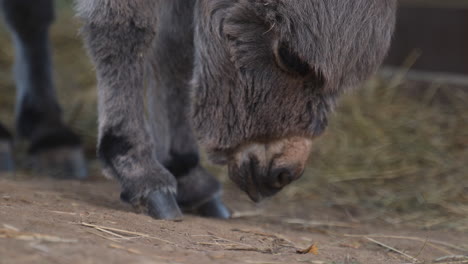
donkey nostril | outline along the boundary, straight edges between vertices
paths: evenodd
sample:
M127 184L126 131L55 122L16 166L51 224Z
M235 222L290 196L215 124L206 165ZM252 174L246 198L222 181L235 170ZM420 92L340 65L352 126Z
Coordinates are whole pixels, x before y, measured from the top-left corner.
M281 188L287 185L293 181L293 178L289 170L285 169L280 169L273 172L274 177L273 175L272 187L280 189Z
M290 183L291 182L290 178L291 180L290 174L286 172L282 172L284 173L280 173L278 177L278 182L283 186L284 186Z

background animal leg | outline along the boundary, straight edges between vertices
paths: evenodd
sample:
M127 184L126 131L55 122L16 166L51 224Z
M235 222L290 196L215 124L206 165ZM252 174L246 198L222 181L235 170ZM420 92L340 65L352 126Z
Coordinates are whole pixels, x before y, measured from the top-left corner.
M61 116L61 110L56 97L52 76L52 71L49 38L48 34L49 28L54 19L53 0L1 0L2 8L5 13L5 18L11 32L15 46L15 70L17 93L17 118L16 122L17 132L20 136L30 141L29 153L32 159L33 167L41 172L61 178L67 178L82 179L88 175L79 137L64 125Z
M11 135L5 127L0 123L0 173L11 172L14 170L14 165L12 151L12 137Z

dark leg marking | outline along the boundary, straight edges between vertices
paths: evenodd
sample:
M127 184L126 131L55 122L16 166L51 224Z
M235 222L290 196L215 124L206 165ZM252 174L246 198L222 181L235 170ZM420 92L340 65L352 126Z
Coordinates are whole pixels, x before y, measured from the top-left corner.
M199 162L199 157L198 153L177 153L171 150L170 155L170 160L163 165L177 178L181 177L188 174L191 170L198 166Z
M178 182L177 203L185 212L207 217L226 219L230 217L230 212L221 200L221 186L215 177L210 174L204 169L199 166L199 156L197 152L181 154L171 151L170 155L171 159L170 161L165 163L165 167L176 177ZM129 199L127 198L125 194L124 198Z
M109 166L112 169L116 176L120 178L118 173L113 164L113 160L117 157L126 155L132 147L131 143L128 140L125 136L119 135L119 131L122 129L122 125L118 125L116 126L107 128L104 133L100 141L98 148L98 158L103 162L105 166Z

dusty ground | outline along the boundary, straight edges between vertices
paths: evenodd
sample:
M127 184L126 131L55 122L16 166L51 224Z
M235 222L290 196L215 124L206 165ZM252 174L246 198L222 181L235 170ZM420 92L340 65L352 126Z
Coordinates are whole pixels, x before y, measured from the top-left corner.
M119 188L115 182L102 179L96 179L85 182L56 181L44 178L4 177L0 181L0 263L224 263L341 263L345 264L372 263L413 263L417 261L430 263L443 256L468 254L468 234L442 230L424 230L404 225L393 225L387 220L367 214L335 208L328 208L320 199L285 200L282 196L258 205L253 205L239 192L228 185L225 197L226 202L235 212L235 219L223 221L187 216L182 222L157 221L135 211L118 200ZM306 248L315 245L310 254L298 254L297 250ZM451 263L468 263L467 259L446 259L439 263L447 263L451 260L459 260Z

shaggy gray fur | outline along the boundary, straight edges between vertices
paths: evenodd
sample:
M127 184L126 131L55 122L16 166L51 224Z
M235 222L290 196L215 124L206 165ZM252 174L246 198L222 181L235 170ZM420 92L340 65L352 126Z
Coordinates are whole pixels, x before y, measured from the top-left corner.
M106 174L118 178L123 186L122 198L136 205L146 206L146 199L151 192L178 193L179 205L191 200L191 205L203 203L219 192L219 184L198 165L197 140L210 154L213 160L229 163L246 145L255 144L267 147L269 143L295 138L295 142L301 142L301 138L311 139L322 133L327 124L327 117L338 95L368 78L378 67L387 51L393 30L396 4L393 0L141 0L77 0L77 12L84 22L83 33L89 53L96 66L99 92L99 153L106 166ZM182 181L175 172L184 163L190 163ZM235 166L257 166L256 157L250 157L251 162ZM288 175L285 182L296 179L298 175ZM296 156L302 153L283 150ZM179 163L167 166L182 156ZM251 184L263 185L252 179ZM281 170L292 170L290 165Z

